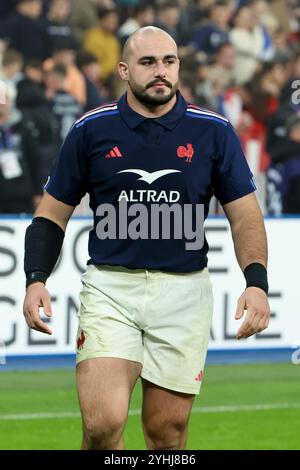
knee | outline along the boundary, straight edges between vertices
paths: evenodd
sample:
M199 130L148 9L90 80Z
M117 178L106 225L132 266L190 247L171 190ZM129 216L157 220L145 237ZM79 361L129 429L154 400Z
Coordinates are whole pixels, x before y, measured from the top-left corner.
M110 416L109 420L99 420L91 418L84 421L83 428L84 436L84 440L88 449L102 450L106 449L109 450L116 449L120 441L122 434L124 423L120 418Z
M150 449L161 450L177 450L184 449L186 440L187 432L187 421L174 418L172 421L164 422L157 422L157 420L151 420L147 423L144 423L145 434L146 434L148 445Z

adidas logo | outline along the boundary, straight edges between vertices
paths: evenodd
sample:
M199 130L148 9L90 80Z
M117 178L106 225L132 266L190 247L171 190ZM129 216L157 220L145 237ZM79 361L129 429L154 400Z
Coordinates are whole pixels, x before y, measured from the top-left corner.
M201 382L203 378L203 372L202 369L196 377L195 376L195 381Z
M116 146L106 154L105 158L117 158L115 157L121 158L123 156L118 147Z

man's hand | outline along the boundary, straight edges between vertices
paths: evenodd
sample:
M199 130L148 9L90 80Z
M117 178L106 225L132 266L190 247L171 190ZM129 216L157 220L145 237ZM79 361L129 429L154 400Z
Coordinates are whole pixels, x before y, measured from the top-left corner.
M51 335L52 333L47 324L42 321L39 315L39 307L44 307L44 312L48 318L52 316L51 304L51 300L50 295L44 284L40 282L36 282L28 286L24 302L23 308L23 312L27 323L29 327L35 330Z
M270 316L270 310L266 293L262 289L255 287L248 287L241 296L238 301L235 319L239 319L243 317L245 309L247 312L245 318L237 333L237 339L246 338L262 331L268 327Z

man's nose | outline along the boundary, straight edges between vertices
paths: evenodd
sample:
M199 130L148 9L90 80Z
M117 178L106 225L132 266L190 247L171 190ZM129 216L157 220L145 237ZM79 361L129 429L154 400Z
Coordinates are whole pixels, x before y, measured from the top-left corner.
M162 61L158 61L156 65L155 72L155 76L158 77L165 77L166 75L166 69L164 63Z

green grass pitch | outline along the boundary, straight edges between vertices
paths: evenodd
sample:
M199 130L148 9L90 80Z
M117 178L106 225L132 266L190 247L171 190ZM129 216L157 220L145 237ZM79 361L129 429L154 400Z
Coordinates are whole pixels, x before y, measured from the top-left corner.
M246 365L211 365L206 367L204 381L201 394L196 398L190 422L190 430L187 448L192 450L211 449L300 449L300 365L284 364L251 364ZM74 370L48 370L40 371L0 372L0 449L76 449L80 448L81 432L81 424L76 395ZM138 382L132 398L125 434L126 449L145 449L140 422L139 410L141 401L141 388Z

